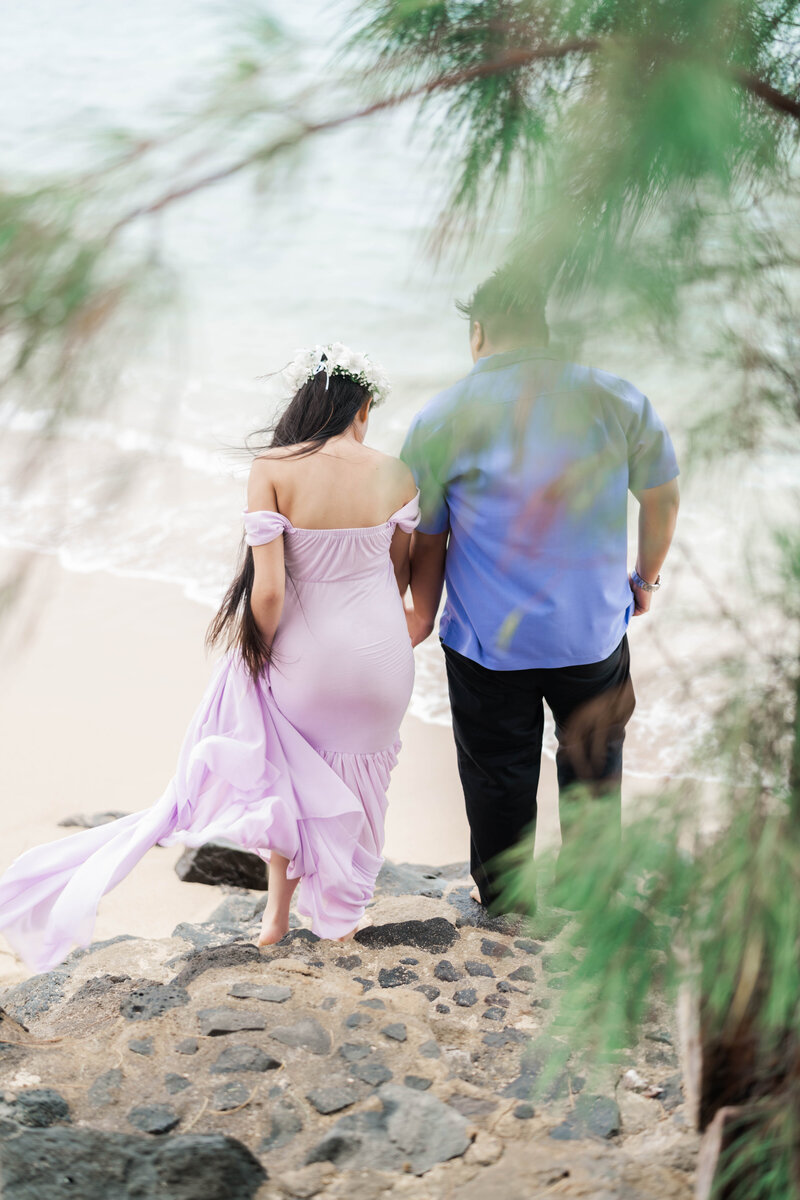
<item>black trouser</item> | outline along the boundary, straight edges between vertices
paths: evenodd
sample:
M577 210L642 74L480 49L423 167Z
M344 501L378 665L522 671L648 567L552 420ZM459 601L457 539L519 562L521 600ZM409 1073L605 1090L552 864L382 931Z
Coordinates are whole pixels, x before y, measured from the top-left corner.
M547 703L555 719L558 746L556 758L563 843L570 835L570 798L589 793L611 801L605 808L619 830L621 811L620 790L624 728L634 709L635 701L629 670L630 658L626 635L608 659L592 664L547 669L491 670L444 646L458 765L471 833L471 872L485 905L497 895L498 865L491 862L535 827L544 720L543 701Z

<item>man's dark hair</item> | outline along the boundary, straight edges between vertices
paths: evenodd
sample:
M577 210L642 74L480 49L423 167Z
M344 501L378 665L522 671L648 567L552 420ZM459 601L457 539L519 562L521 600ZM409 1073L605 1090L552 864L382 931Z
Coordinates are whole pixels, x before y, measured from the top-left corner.
M544 291L533 281L522 278L519 272L509 267L504 267L497 270L479 286L467 302L456 301L456 309L470 320L470 328L475 320L479 322L491 342L515 341L521 345L534 344L547 345L549 334L546 318L546 297Z

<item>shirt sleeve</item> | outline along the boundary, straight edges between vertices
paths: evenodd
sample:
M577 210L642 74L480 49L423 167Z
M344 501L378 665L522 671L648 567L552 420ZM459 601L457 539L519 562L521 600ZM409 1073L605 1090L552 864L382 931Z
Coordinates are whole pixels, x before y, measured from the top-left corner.
M446 487L437 468L437 459L442 457L441 453L437 454L436 435L431 433L417 416L412 422L399 456L411 470L420 492L420 520L416 530L425 534L441 534L449 528L449 510L446 497Z
M679 476L679 469L673 444L668 431L647 397L641 396L640 411L628 434L628 453L629 487L634 493L661 485Z

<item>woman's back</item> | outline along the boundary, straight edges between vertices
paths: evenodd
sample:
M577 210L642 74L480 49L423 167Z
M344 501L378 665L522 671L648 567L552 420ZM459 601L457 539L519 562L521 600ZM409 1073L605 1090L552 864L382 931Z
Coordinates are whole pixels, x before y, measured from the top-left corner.
M274 509L284 515L297 529L337 529L379 526L415 495L416 488L409 469L402 462L343 435L329 440L324 446L307 454L297 454L298 447L276 448L265 451L253 464L247 504L251 511L271 507L269 501L274 498Z

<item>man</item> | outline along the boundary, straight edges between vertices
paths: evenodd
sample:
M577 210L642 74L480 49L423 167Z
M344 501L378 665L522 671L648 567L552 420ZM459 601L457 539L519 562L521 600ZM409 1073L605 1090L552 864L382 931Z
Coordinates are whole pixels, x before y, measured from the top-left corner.
M481 903L488 906L501 894L499 854L516 844L535 823L545 701L556 723L562 845L573 835L569 819L579 813L578 794L605 797L610 821L619 828L623 738L634 705L626 630L631 616L648 612L673 535L678 509L677 462L669 435L646 397L630 384L605 372L562 361L549 352L544 299L536 294L521 297L502 270L483 283L462 311L468 316L473 369L464 379L437 396L414 418L401 454L420 487L422 519L412 541L412 640L416 644L432 633L444 583L447 598L439 629L446 663L459 770L471 833L471 869ZM639 501L638 557L630 576L627 567L627 490Z

